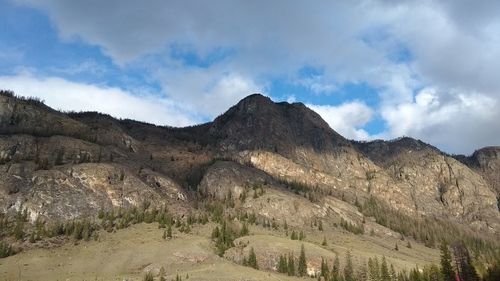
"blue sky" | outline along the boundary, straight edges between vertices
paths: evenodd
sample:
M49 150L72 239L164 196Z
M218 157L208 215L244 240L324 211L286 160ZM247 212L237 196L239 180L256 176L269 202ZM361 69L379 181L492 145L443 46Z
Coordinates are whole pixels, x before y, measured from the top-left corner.
M21 95L42 97L50 107L65 110L96 110L121 118L130 118L162 125L183 126L209 121L249 94L259 92L277 101L302 102L320 114L336 131L351 139L368 140L377 138L390 139L405 135L421 139L451 153L470 153L481 146L500 145L500 78L500 17L495 13L500 7L495 1L482 1L472 4L468 1L336 1L327 2L275 1L150 1L146 2L126 1L0 0L0 88L12 89Z

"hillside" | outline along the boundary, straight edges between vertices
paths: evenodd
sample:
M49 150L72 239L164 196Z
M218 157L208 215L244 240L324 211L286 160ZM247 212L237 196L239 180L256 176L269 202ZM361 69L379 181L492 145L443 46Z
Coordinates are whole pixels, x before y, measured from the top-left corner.
M97 278L108 280L123 278L141 279L145 273L154 269L154 274L175 278L177 273L190 276L190 280L210 280L230 271L226 280L294 279L278 272L277 262L282 254L299 256L300 245L304 244L308 255L307 272L311 275L319 274L322 257L332 266L337 254L344 269L347 256L351 256L357 272L365 268L369 258L385 258L398 271L410 271L417 265L423 267L439 261L439 245L443 239L451 243L464 241L474 255L477 270L482 274L498 254L500 233L498 148L483 148L469 157L452 157L425 143L409 138L388 141L356 142L348 140L336 132L316 113L300 103L277 103L259 94L250 95L211 122L193 127L179 128L157 126L131 120L120 120L96 112L72 113L57 112L36 100L20 98L4 90L0 95L0 237L15 252L21 252L0 260L0 279L12 280L16 278L18 262L25 263L26 279L33 279L42 263L53 272L38 276L40 280L68 277L80 281L88 270ZM116 266L101 270L98 265L105 260L100 251L124 253L113 258ZM260 271L241 266L253 247L257 255ZM174 239L161 239L167 228L173 228ZM217 227L224 237L223 241L211 232ZM293 233L305 233L302 239L290 239ZM131 254L151 250L151 256ZM61 262L61 257L72 258L74 262ZM173 254L168 256L154 249L162 249Z

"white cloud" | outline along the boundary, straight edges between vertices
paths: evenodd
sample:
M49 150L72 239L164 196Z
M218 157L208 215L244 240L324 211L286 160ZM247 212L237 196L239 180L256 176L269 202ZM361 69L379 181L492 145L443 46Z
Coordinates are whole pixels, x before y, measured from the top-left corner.
M203 1L171 1L155 0L142 3L130 0L82 1L48 0L44 1L14 0L46 11L64 40L78 39L100 47L119 65L143 63L150 55L162 62L144 67L162 86L169 98L204 116L213 117L249 93L266 91L265 84L275 77L293 77L296 84L302 84L313 93L330 93L345 83L364 83L379 91L380 107L376 110L386 122L388 130L380 135L389 137L407 134L434 142L451 151L469 150L487 143L500 144L500 137L492 132L500 131L496 115L484 115L479 107L500 103L500 17L496 16L500 4L493 1L374 1L324 1L319 4L299 1L241 1L225 0ZM170 47L181 44L189 46L196 55L204 57L219 49L231 49L229 56L209 67L197 68L171 58ZM341 125L331 114L347 114L336 107L330 110L318 108L336 129L353 138L369 137L362 128L365 123ZM324 70L321 76L302 81L296 74L304 65ZM470 124L472 129L466 130L471 137L463 137L464 128L460 124ZM290 93L266 93L275 96L286 95Z
M243 98L254 93L265 93L265 87L259 85L252 79L236 73L232 73L216 67L207 69L203 68L188 67L183 68L163 69L155 74L167 95L173 99L181 102L200 114L209 118L213 118L224 112Z
M354 101L352 102L348 102L337 106L325 105L318 105L308 104L307 106L318 113L330 126L333 129L345 137L352 139L363 140L369 139L369 134L361 128L373 118L373 110L365 104L359 101Z
M161 125L180 126L191 125L199 122L199 119L189 113L183 106L168 99L151 96L138 96L118 88L103 87L89 84L77 83L55 77L36 77L28 73L11 76L0 76L0 88L12 90L20 95L38 97L44 100L47 105L59 110L88 111L96 111L109 114L118 118L127 118Z
M402 103L395 105L385 106L381 111L381 115L388 123L389 131L385 132L387 139L405 135L422 139L441 148L450 153L471 153L476 149L484 146L499 145L500 133L498 122L500 120L499 101L483 94L464 92L456 89L451 92L447 92L434 88L425 88L416 94L414 101Z

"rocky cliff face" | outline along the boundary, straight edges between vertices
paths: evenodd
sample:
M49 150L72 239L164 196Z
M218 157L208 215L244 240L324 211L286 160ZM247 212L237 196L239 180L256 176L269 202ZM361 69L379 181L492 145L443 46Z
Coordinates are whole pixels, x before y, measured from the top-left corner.
M457 156L456 158L483 176L483 177L490 185L496 193L498 198L500 198L500 172L499 174L500 166L500 147L486 147L478 150L474 152L471 156L467 157L463 156Z
M33 221L38 217L53 220L63 220L96 215L99 209L126 208L140 205L146 201L158 205L168 205L174 209L187 210L187 199L184 189L166 175L155 172L142 163L149 153L140 150L140 143L124 132L115 120L107 116L91 114L94 118L84 123L49 108L37 102L22 100L0 94L0 211L7 213L11 213L27 209Z
M395 141L379 141L364 143L357 143L356 146L381 167L400 185L405 185L409 188L412 200L416 210L423 215L453 216L459 219L463 219L479 228L493 230L498 229L498 212L495 195L491 187L483 177L460 162L442 153L435 148L420 141L407 138L403 138Z
M165 204L182 213L195 206L195 191L217 200L223 200L229 196L239 198L245 193L247 198L240 207L269 220L286 221L301 226L316 217L334 221L340 218L359 225L364 218L353 204L374 196L393 208L414 216L437 217L454 221L481 231L496 233L500 231L500 216L497 205L499 165L498 148L481 149L466 161L468 166L444 154L434 147L407 137L396 141L378 141L366 143L352 143L331 129L321 117L300 103L274 103L269 98L258 95L249 96L210 123L188 128L172 128L155 126L129 120L116 120L108 116L96 113L64 114L51 109L40 103L0 94L0 210L7 213L28 207L33 217L41 216L51 219L64 219L95 214L101 208L136 206L145 200L160 205ZM290 186L300 186L301 192L294 191Z

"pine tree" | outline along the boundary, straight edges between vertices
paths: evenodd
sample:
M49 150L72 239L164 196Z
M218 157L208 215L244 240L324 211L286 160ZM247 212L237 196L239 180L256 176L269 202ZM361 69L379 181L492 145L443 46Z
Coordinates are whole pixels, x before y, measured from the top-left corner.
M248 266L253 267L251 268L257 269L259 268L257 262L256 256L253 246L250 250L250 251L248 259Z
M397 279L397 275L395 270L393 264L391 264L390 269L391 280L396 281Z
M457 242L453 245L453 249L455 258L455 262L457 266L459 275L461 280L468 281L475 281L479 280L479 277L473 265L472 266L472 261L469 253L467 248L464 243L461 241Z
M154 281L154 278L152 272L150 272L148 271L144 277L144 279L142 280L147 281Z
M242 228L240 232L240 236L245 236L249 234L249 232L248 225L245 223L244 222Z
M286 256L282 255L280 255L279 259L278 268L278 272L281 273L287 273L288 271L287 265L287 261Z
M356 274L356 280L359 281L368 281L368 275L367 271L366 264L364 261L359 267Z
M389 270L386 260L385 255L382 259L382 261L380 269L380 273L381 281L391 281Z
M300 231L299 236L299 240L301 240L301 241L305 239L306 236L304 232L302 231Z
M29 242L31 243L35 243L36 241L36 237L34 232L33 231L30 235Z
M322 243L322 246L327 246L327 241L325 236Z
M187 225L184 227L184 231L183 232L187 234L188 233L190 233L191 229L189 225Z
M0 242L0 258L3 258L11 255L15 253L14 252L12 248L7 242L1 241Z
M423 277L418 268L418 267L412 270L409 275L409 280L412 281L423 281Z
M430 267L426 268L426 280L431 281L441 281L441 273L439 269L436 264L432 264Z
M336 255L333 264L331 272L332 278L333 280L337 280L339 279L340 271L340 263L339 258L337 253Z
M169 224L167 229L166 232L166 237L168 238L172 238L172 228L170 224Z
M301 248L301 250L298 263L298 275L301 276L301 277L306 275L307 273L307 265L304 246L302 243Z
M17 220L14 229L14 235L17 240L21 240L24 236L24 222L21 220Z
M291 236L291 240L297 240L298 238L297 239L297 235L295 231L296 230L292 230Z
M350 251L348 251L346 255L346 264L344 268L344 279L347 281L354 281L355 279L353 265L352 261L352 257Z
M288 275L291 276L295 276L295 259L293 255L294 254L289 254L288 259L288 267L287 265L288 271Z
M323 276L326 281L329 275L329 272L328 265L327 261L322 257L321 268L321 274L322 278Z
M451 262L451 255L449 250L448 245L445 241L443 241L440 246L441 256L440 262L441 266L441 272L443 279L443 281L454 281L455 279L455 275Z
M89 242L91 234L92 231L91 226L89 221L85 221L83 222L82 231L82 239Z
M380 275L380 269L377 257L373 258L375 259L369 258L368 263L368 270L369 276L371 281L379 281L381 280Z
M212 239L218 238L220 235L220 231L218 226L216 226L212 232L212 236L211 234Z

